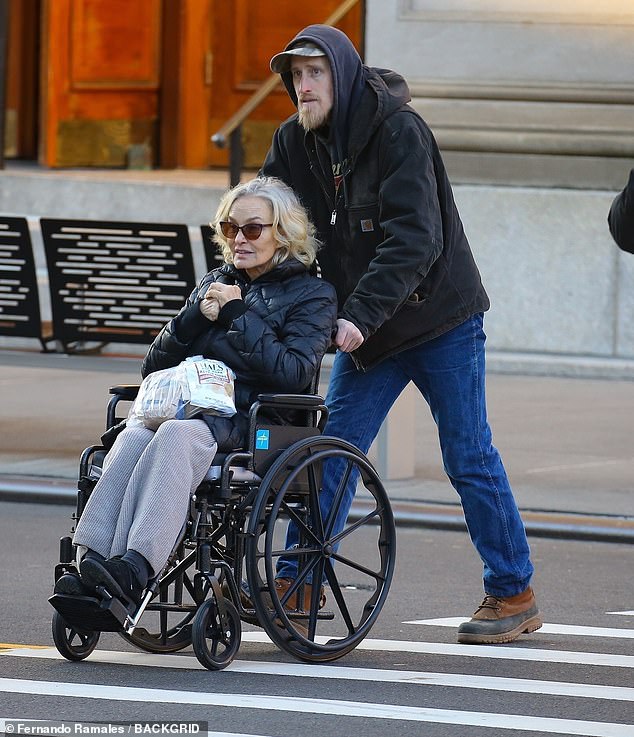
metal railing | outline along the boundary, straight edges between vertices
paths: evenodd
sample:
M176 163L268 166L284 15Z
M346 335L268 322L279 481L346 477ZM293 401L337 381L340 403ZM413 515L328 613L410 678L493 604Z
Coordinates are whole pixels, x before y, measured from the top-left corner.
M8 46L9 24L9 4L8 0L0 0L0 169L4 169L5 131L5 108L8 64Z
M244 153L242 143L242 124L248 117L268 96L279 84L280 78L278 74L271 74L258 88L253 94L225 124L211 137L211 141L219 148L223 148L229 143L229 162L230 186L236 186L240 181L244 158ZM344 0L332 14L324 21L324 25L332 26L339 22L360 0Z

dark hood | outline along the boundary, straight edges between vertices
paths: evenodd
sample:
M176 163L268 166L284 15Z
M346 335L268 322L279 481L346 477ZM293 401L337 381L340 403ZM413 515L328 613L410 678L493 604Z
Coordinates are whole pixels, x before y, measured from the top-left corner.
M315 24L305 28L296 35L285 48L285 51L300 41L310 41L323 49L329 61L333 77L334 98L329 139L329 143L339 162L345 157L346 141L345 133L349 120L349 114L359 100L365 84L365 71L361 58L351 41L342 31L330 26ZM292 80L291 71L280 74L293 103L297 107L297 98Z
M399 74L391 70L364 66L365 86L367 93L362 96L358 104L351 112L351 123L349 127L348 154L355 156L366 145L372 135L385 119L408 103L411 99L409 88L404 78Z
M309 41L319 46L324 52L329 61L333 77L334 98L329 138L328 142L335 161L343 161L349 153L348 132L355 129L360 133L359 126L351 126L352 119L361 113L366 122L360 128L368 134L386 116L410 100L410 94L405 80L398 74L389 70L375 69L365 66L350 39L340 30L327 25L315 24L302 29L286 46L285 51L302 41ZM294 106L298 103L290 70L280 75ZM367 85L377 94L369 100L365 99L362 110L358 107ZM360 142L356 140L355 151Z

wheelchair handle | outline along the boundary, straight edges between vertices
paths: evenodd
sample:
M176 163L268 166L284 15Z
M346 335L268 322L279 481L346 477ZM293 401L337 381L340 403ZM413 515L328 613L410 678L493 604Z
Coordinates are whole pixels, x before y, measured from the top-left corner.
M109 394L115 395L122 400L134 400L138 393L140 384L125 384L123 385L117 385L109 388Z
M106 430L108 430L118 423L121 419L116 417L116 407L120 401L133 401L137 396L140 384L123 384L110 387L109 392L112 396L108 403L106 421Z

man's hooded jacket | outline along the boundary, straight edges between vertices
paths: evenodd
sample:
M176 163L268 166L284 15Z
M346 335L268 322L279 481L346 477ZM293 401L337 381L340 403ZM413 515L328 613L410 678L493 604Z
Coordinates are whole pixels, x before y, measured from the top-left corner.
M628 183L622 192L614 199L609 212L608 220L610 231L615 241L622 250L632 253L634 253L634 169L632 169L630 175Z
M326 54L333 76L334 101L329 124L320 130L307 132L299 125L296 113L278 128L260 173L279 177L295 190L316 225L324 245L318 255L322 276L336 286L340 317L354 323L364 335L364 343L352 354L357 366L365 370L390 355L434 338L460 324L473 314L488 309L489 303L460 220L442 160L432 133L420 116L409 106L410 96L406 81L395 72L365 66L347 36L333 27L311 24L288 43L287 50L301 41L317 44ZM281 75L292 102L298 105L290 70ZM335 174L344 176L335 190Z

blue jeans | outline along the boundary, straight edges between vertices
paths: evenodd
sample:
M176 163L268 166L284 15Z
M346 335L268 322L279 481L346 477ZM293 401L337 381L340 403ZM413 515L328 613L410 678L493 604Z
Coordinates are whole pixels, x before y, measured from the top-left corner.
M529 584L533 571L526 534L500 455L494 446L487 418L485 392L485 334L483 330L483 314L477 314L455 328L432 340L392 356L366 372L358 371L348 353L336 352L326 400L330 415L323 434L342 438L354 444L366 454L394 402L409 382L413 381L427 402L437 426L445 472L459 495L470 537L483 562L485 592L500 597L508 597L523 592ZM325 466L320 502L324 517L328 514L337 485L337 462L328 461ZM343 529L355 493L356 479L350 479L332 531L333 536ZM296 578L297 560L279 559L278 577ZM297 528L290 524L287 535L287 549L298 542Z

